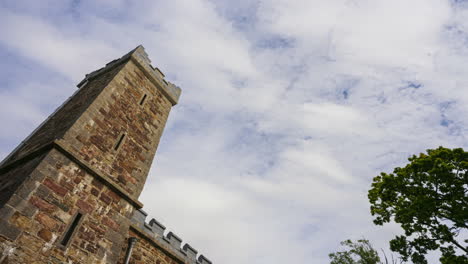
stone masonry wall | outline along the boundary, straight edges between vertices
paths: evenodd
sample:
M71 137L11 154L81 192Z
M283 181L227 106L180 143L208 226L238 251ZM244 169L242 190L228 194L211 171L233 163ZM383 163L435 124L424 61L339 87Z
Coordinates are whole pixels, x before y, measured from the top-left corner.
M169 101L148 79L140 69L130 59L88 109L65 135L61 142L73 150L74 154L87 162L94 168L107 175L134 198L138 197L142 190L164 127L172 105ZM115 144L124 132L125 136L119 149L114 151ZM140 105L141 100L146 93L144 104Z
M89 81L88 84L80 89L65 102L55 113L51 115L49 119L30 136L11 156L7 157L3 164L9 163L31 152L63 135L88 107L112 79L121 69L123 65L119 65L111 70Z
M29 160L25 160L21 165L4 172L5 173L0 173L0 208L7 202L22 183L31 173L43 158L45 154L43 154ZM0 217L0 225L2 224L2 220Z
M124 245L129 226L129 219L134 209L124 200L92 176L83 170L57 150L53 149L48 153L15 194L0 211L0 216L6 224L0 225L0 263L116 263ZM84 214L82 223L77 228L69 246L65 249L59 243L73 218L78 211Z
M139 239L134 248L133 249L131 258L129 264L145 264L149 263L160 264L177 264L184 263L172 257L153 245L147 240L142 237L137 233L130 231L129 234L130 237L135 237ZM121 252L122 254L119 263L123 263L124 261L125 254L127 247L123 247Z

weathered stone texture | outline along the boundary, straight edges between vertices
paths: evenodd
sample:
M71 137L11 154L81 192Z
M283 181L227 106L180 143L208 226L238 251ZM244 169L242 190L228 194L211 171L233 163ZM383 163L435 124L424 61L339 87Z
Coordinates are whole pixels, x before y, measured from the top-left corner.
M96 181L94 177L81 169L73 162L56 150L51 150L33 172L33 174L48 175L44 177L29 178L27 182L32 182L29 197L22 197L24 201L36 209L33 215L24 214L16 209L14 201L8 201L1 211L3 224L0 224L0 253L9 251L8 258L13 263L29 263L32 259L39 263L116 263L129 228L129 219L134 208L129 203L119 197L106 186ZM73 217L78 211L84 214L83 221L74 234L71 244L65 249L61 247L60 242Z
M43 154L33 158L29 160L25 160L22 165L5 171L0 170L0 208L10 199L14 192L18 189L25 179L29 176L36 166L37 166L44 156ZM26 196L30 194L27 192L20 192L19 195Z
M141 192L144 184L170 110L172 105L166 97L145 76L143 72L130 59L93 103L64 136L61 142L71 148L73 152L96 169L109 176L117 184L132 196L137 198ZM122 134L126 135L118 150L113 149ZM143 104L139 103L145 94L147 95Z
M122 65L118 65L107 72L89 81L87 85L78 90L74 95L53 113L45 123L40 127L3 162L3 164L7 164L18 159L47 144L58 138L62 137L74 123L82 114L102 91L113 78L121 69Z
M169 255L160 248L156 246L148 240L136 233L131 231L129 234L129 237L134 237L138 238L138 241L133 249L132 257L129 264L145 264L149 263L166 264L175 264L186 263L182 261ZM125 253L128 246L128 242L122 250L122 253ZM125 256L126 255L122 254L120 260L121 264L123 261Z

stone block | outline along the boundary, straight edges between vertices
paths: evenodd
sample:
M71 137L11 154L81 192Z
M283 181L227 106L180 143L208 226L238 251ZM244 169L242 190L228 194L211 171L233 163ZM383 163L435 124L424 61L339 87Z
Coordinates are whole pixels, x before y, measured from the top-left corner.
M153 218L149 223L149 224L151 227L153 232L161 237L163 237L164 232L166 228L166 227Z
M48 213L50 213L54 212L57 208L56 206L49 203L42 199L35 196L32 196L29 200L30 203L38 208L39 210L44 211Z
M86 213L90 213L94 210L94 206L93 206L89 203L81 199L76 202L76 206L77 206Z
M111 228L116 231L118 231L119 227L119 224L117 223L112 219L108 217L103 217L102 219L102 223L107 226Z
M42 238L45 242L47 242L51 241L52 237L52 232L49 230L45 229L41 229L38 233L38 237Z
M31 178L29 179L39 182L41 182L44 178L45 177L44 174L37 169L33 171L29 177Z
M198 262L201 264L212 264L212 262L203 255L200 255L198 259Z
M112 202L112 198L103 193L102 192L99 199L104 202L104 203L108 205Z
M38 182L31 180L28 180L24 181L15 193L17 195L24 199L27 199L36 188L38 184Z
M41 224L47 228L51 230L55 230L59 223L54 219L48 215L41 212L39 212L35 217L36 220Z
M12 207L16 209L17 211L26 216L31 217L38 211L38 208L34 206L34 205L18 196L14 195L13 195L11 199L9 201L7 205Z
M11 217L9 222L14 225L15 225L18 229L29 232L32 227L31 219L25 216L24 216L18 212L15 212L12 217Z
M145 221L146 221L147 213L141 209L137 210L135 210L132 217L132 222L138 226L138 227L143 228Z
M6 220L10 218L13 214L15 211L11 206L7 205L4 205L6 206L0 208L0 219Z
M45 200L50 195L51 191L51 190L42 184L40 184L37 188L35 194L37 196Z
M16 240L20 234L21 232L21 230L6 221L2 219L0 219L0 236L2 236L12 241Z
M46 178L43 182L44 185L46 186L55 193L62 197L66 195L68 192L69 191L65 188L59 185L49 178Z
M183 246L182 250L184 251L188 258L195 261L198 253L198 251L196 250L187 243Z
M181 247L182 239L177 236L172 232L169 232L166 237L170 244L175 248L180 250Z

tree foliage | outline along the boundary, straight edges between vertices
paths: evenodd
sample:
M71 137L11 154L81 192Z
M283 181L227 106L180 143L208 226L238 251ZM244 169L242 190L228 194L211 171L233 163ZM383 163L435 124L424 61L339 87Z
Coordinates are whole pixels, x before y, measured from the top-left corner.
M384 262L381 262L380 258L376 250L372 246L369 241L365 239L361 239L354 242L348 239L339 243L347 249L347 250L329 254L329 258L331 259L331 264L383 264ZM383 255L384 255L385 264L402 264L401 260L392 257L390 261L387 257L384 251L382 251Z
M372 246L369 241L365 239L361 239L356 242L352 242L351 240L346 240L340 243L343 246L347 248L347 250L329 254L331 260L330 264L376 264L380 263L380 259L376 250Z
M425 256L429 251L440 249L442 255L440 262L449 264L468 263L468 251L467 246L468 240L461 240L458 235L461 233L466 235L468 218L468 199L467 195L468 187L468 153L461 148L451 149L440 147L438 149L428 150L426 155L422 153L418 156L413 156L408 159L410 163L403 168L396 167L391 174L383 173L374 178L368 197L371 204L371 214L375 216L374 223L380 226L393 220L399 223L405 232L404 235L398 236L389 242L391 250L399 253L406 262L409 258L416 264L427 264Z

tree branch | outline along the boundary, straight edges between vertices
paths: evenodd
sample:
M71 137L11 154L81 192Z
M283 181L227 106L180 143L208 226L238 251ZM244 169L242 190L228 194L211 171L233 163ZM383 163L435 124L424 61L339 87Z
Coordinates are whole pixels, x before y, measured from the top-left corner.
M468 249L459 244L456 240L452 239L452 241L450 241L462 250L466 252L464 253L468 253Z

